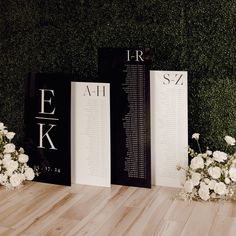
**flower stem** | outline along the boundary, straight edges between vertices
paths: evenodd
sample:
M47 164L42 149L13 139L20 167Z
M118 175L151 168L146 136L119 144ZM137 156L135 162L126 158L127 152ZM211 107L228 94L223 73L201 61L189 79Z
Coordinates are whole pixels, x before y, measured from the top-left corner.
M200 145L198 139L197 141L196 139L199 150L199 152L202 153Z
M229 145L227 145L225 151L226 152L227 152Z

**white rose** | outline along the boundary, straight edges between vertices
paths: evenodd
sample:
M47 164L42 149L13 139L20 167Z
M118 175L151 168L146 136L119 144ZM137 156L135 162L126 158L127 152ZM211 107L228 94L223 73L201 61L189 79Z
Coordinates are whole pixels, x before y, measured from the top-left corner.
M5 128L4 123L0 122L0 130L4 130L6 127Z
M14 132L8 132L6 135L6 137L10 140L12 140L14 138L15 134Z
M13 174L10 178L10 182L13 187L15 187L19 186L22 182L22 178L20 174Z
M4 153L13 153L15 150L15 145L11 143L4 145Z
M210 180L209 185L208 183L209 189L213 190L215 186L216 183L218 183L214 180Z
M227 154L224 152L218 151L214 151L213 154L213 159L218 162L224 162L227 158Z
M32 168L28 168L26 169L24 174L27 180L33 180L35 176L35 174Z
M7 170L7 171L12 172L16 170L17 170L18 166L18 162L13 160L11 160L7 162L5 166Z
M216 179L220 178L221 174L221 169L218 167L210 167L208 170L209 175L214 179Z
M205 163L206 166L208 166L214 162L212 158L208 158Z
M204 186L202 185L199 190L198 193L201 199L205 201L207 201L210 197L209 192L209 188L206 186Z
M192 172L192 177L191 178L194 186L200 185L199 184L199 182L201 178L201 174L199 173L194 172L193 174Z
M2 162L5 167L7 163L12 160L11 154L5 154L2 161Z
M229 175L232 181L236 182L236 168L232 167L229 169Z
M190 193L192 192L194 185L193 187L193 183L192 180L187 180L184 185L184 188L185 192Z
M24 163L28 162L29 158L28 155L24 154L20 154L18 157L18 159L20 163Z
M227 144L232 146L235 145L235 138L234 138L230 136L225 136L224 139L225 140Z
M200 140L199 139L200 134L199 133L195 133L192 135L192 139Z
M231 182L229 178L225 178L225 182L226 184L230 184L230 182Z
M198 155L191 160L191 162L190 167L194 170L199 169L203 169L204 167L204 161L200 154Z
M214 189L215 193L219 194L220 195L225 195L227 193L227 189L225 184L222 182L218 182L220 183L216 183Z

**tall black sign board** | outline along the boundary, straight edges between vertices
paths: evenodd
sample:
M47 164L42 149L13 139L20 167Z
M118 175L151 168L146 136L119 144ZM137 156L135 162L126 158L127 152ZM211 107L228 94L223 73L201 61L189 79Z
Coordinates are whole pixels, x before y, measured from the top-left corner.
M26 150L30 157L29 165L39 170L40 174L35 180L42 182L64 185L71 185L71 171L70 140L70 120L71 82L71 76L63 74L31 74L26 81L25 106L25 144Z
M116 184L145 187L151 187L150 138L150 86L149 63L150 65L149 49L108 48L101 48L99 51L99 75L101 80L110 83L111 105L111 183Z

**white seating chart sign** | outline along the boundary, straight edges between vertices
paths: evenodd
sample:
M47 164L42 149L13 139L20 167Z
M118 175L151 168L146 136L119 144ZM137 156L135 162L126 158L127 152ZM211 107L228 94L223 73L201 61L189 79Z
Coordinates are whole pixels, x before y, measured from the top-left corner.
M188 92L187 77L187 71L150 71L151 93L151 138L152 184L156 185L174 187L180 187L183 180L183 171L177 171L176 166L180 165L187 168L188 162L188 111L187 107L188 101L187 90Z
M72 183L110 187L111 183L110 169L110 87L109 83L72 82L71 91L72 91L71 100L72 125L71 127L72 135L71 139L72 143L72 168L71 166L72 174Z

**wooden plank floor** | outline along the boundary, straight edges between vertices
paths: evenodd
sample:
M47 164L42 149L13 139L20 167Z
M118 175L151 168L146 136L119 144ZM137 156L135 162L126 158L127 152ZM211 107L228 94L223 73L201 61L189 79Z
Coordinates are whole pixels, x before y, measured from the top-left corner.
M236 235L236 203L231 202L213 203L205 203L195 202L189 203L174 199L174 197L178 190L173 188L155 187L151 189L147 189L114 185L110 188L75 185L71 187L66 187L32 182L30 182L16 191L7 191L2 187L0 187L0 235L28 235L32 236L43 235L97 235L101 236L112 235L116 236L126 235L130 236L149 235L155 235L176 236L180 235L189 236L203 236L207 235L218 236Z

